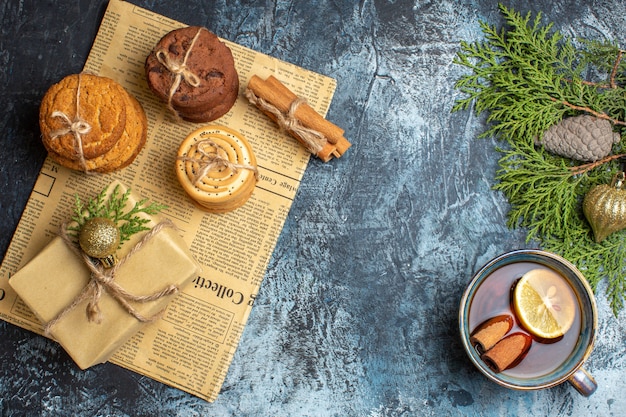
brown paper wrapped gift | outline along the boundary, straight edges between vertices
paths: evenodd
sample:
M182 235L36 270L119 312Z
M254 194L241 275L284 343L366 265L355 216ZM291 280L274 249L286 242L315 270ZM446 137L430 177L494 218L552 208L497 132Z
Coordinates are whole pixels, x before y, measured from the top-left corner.
M21 298L44 324L54 321L54 325L49 326L49 334L60 343L81 369L104 362L146 323L134 316L105 288L98 302L101 318L99 323L87 319L86 309L88 301L82 301L71 309L67 309L90 284L91 273L85 263L62 237L58 236L8 281ZM200 267L189 252L178 232L168 219L139 213L151 221L144 226L151 228L151 232L139 232L123 243L117 254L121 262L114 276L114 282L131 295L142 296L159 293L168 288L181 288L200 272ZM163 295L150 302L127 302L140 317L148 318L159 314L175 296L175 291L164 291ZM108 186L108 193L118 184L122 194L128 189L117 181ZM139 200L131 193L126 206L131 207Z

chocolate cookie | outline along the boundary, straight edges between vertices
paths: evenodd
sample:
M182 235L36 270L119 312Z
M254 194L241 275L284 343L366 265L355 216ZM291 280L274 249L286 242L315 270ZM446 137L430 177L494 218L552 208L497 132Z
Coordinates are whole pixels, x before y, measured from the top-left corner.
M231 50L213 33L203 27L191 26L169 32L160 40L146 59L145 68L148 85L152 91L183 119L195 122L208 122L216 119L227 113L236 101L239 89L239 80Z

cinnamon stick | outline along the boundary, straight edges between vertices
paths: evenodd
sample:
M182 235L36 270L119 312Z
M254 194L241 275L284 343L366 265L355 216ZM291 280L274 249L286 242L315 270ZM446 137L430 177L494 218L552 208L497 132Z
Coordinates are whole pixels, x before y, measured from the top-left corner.
M479 325L471 334L470 341L473 346L478 346L481 352L484 352L490 349L512 329L514 321L512 315L500 315L487 320Z
M517 332L503 338L490 349L481 356L482 360L495 372L499 373L507 369L512 368L519 364L530 348L532 343L531 336L521 332Z
M316 133L320 142L312 147L309 140L303 137L303 134L296 129L285 129L312 152L325 162L329 161L333 157L340 157L352 144L343 136L344 130L325 119L305 102L301 102L300 98L277 79L270 75L265 81L254 74L249 81L246 94L250 101L273 120L279 124L277 115L273 113L274 109L280 112L282 117L293 117L303 127ZM298 99L298 103L294 111L292 107ZM257 100L262 99L267 105ZM269 106L275 108L270 110Z
M330 143L336 144L343 136L344 130L328 121L324 118L306 103L304 103L296 109L295 114L296 118L302 122L304 126L318 131L326 137ZM276 91L279 99L276 104L282 111L287 112L291 103L299 97L273 76L269 76L265 81L268 86Z

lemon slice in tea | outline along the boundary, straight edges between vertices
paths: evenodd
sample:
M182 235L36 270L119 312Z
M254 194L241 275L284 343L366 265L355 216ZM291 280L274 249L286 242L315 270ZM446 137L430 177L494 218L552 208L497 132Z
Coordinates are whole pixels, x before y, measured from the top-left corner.
M565 334L573 324L575 318L577 305L574 293L563 277L551 270L545 269L534 269L524 274L515 287L513 295L513 304L516 315L522 326L533 335L542 339L555 339Z

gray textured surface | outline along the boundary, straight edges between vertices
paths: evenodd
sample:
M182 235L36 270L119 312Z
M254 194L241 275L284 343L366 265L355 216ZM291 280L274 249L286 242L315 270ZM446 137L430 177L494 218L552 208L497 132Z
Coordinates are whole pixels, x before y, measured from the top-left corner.
M457 338L457 307L465 283L482 264L499 253L524 246L524 233L505 228L506 200L491 189L497 157L492 141L474 139L484 128L484 121L469 113L449 114L456 94L452 86L463 70L451 63L460 41L480 38L479 19L497 23L500 18L494 1L312 1L131 1L136 4L189 24L204 25L226 39L338 79L338 86L328 118L344 128L353 146L342 159L325 164L315 160L310 164L278 244L257 301L218 400L211 404L107 363L81 372L54 343L5 323L0 323L0 416L38 415L191 416L542 416L625 416L626 314L614 317L599 293L600 328L596 348L587 366L601 386L590 399L582 398L569 385L532 393L509 391L490 382L473 369ZM36 123L40 98L51 83L82 67L106 5L105 0L0 0L0 77L4 110L0 115L1 250L4 254L44 157ZM613 39L625 47L626 7L623 1L507 1L520 12L541 10L565 35Z

